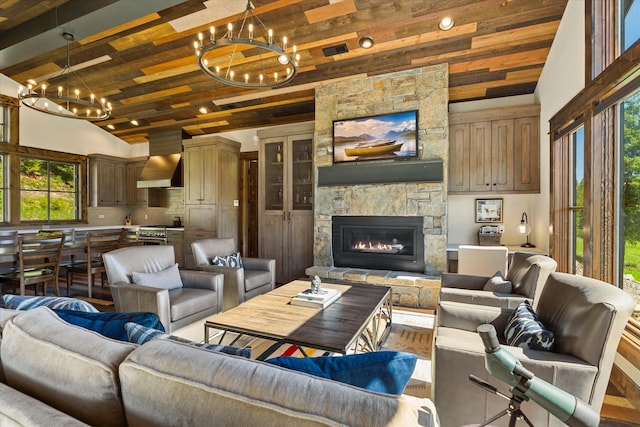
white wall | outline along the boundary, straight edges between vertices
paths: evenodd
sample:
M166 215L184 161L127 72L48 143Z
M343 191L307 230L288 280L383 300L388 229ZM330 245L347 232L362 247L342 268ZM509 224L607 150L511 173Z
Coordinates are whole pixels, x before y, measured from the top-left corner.
M148 144L130 144L114 136L88 121L64 118L50 115L33 110L24 106L20 106L20 145L84 155L94 153L99 153L122 157L148 156ZM9 96L17 96L19 84L0 73L0 93Z
M548 195L550 191L550 155L551 139L549 133L549 119L585 87L585 53L584 34L585 30L584 21L584 0L569 0L549 55L537 86L535 94L537 102L541 105L540 125L541 123L541 165L545 165L541 178L542 189L543 193ZM546 226L546 234L542 236L548 248L549 236L549 218L550 200L548 196L539 201L541 207L548 215L543 219Z

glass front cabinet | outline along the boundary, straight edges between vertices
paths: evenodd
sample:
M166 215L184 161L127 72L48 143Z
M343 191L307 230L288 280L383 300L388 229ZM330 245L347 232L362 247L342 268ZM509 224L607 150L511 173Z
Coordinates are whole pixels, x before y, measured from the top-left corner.
M314 196L313 141L313 130L306 133L261 138L261 153L260 166L261 170L260 249L260 257L276 259L276 282L283 283L304 276L304 270L313 264L313 200Z
M293 139L289 141L285 139L277 139L264 143L265 163L265 209L281 211L298 210L311 210L313 202L312 139L310 135L309 138Z

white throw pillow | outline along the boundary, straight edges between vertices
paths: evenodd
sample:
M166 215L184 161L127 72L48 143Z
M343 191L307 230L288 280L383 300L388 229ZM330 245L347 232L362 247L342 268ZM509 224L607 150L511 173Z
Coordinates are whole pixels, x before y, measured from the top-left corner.
M180 288L183 286L179 272L178 265L177 263L172 266L162 271L150 273L138 272L132 272L132 282L135 284L157 288L170 290Z
M511 281L504 280L505 279L500 271L498 271L488 280L484 286L483 290L492 292L505 293L512 293L512 285Z

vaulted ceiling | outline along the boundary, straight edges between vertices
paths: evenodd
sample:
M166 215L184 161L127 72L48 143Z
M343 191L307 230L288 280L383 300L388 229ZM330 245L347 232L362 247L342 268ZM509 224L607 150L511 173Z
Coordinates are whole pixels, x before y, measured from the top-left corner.
M266 25L296 44L301 55L299 73L292 82L274 90L256 90L226 86L211 79L198 68L193 51L193 41L212 24L222 29L245 9L245 0L17 0L0 0L0 72L20 83L61 70L67 62L66 45L60 34L64 31L73 33L76 39L71 45L71 66L88 86L113 104L112 118L96 124L130 143L146 141L150 133L179 129L190 135L211 133L314 120L314 87L328 80L375 75L443 63L449 63L449 102L456 102L533 93L568 0L253 0L254 11ZM446 15L454 18L455 26L449 31L440 30L437 23ZM349 51L326 57L323 49L344 43ZM375 41L373 48L366 50L358 46L358 39L369 34ZM200 113L200 107L207 107L207 113ZM129 123L135 119L139 126Z

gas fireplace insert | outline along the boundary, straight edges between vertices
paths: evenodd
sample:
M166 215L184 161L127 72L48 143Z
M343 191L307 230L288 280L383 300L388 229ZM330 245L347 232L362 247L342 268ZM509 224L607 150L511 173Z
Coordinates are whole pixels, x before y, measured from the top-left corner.
M332 221L332 243L334 266L339 267L346 267L403 271L424 273L425 266L424 253L423 217L381 216L333 216Z

